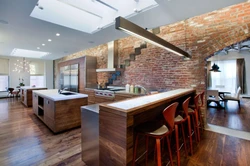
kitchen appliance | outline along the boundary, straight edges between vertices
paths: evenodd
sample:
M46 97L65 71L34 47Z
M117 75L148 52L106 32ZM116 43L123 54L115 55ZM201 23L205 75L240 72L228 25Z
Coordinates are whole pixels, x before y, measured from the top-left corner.
M78 58L67 61L60 62L58 65L60 70L59 85L59 89L63 89L67 87L69 91L79 92L78 91L83 89L84 88L95 88L97 87L96 82L97 82L96 65L97 60L96 57L90 56L84 56L79 58Z
M121 91L125 90L125 87L121 87L107 86L107 88L99 89L95 89L94 92L95 90L95 95L98 96L102 96L112 98L116 97L115 96L115 91Z
M108 55L107 60L108 58L107 67L108 68L96 69L96 72L115 72L118 65L118 46L117 41L110 41L112 42L108 42Z
M75 92L78 92L78 64L72 64L74 65L69 65L61 67L60 70L60 89L68 88L67 89L67 90Z

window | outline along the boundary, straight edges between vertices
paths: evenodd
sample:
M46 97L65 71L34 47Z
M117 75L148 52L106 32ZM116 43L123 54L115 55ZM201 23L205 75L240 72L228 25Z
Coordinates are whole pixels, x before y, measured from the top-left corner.
M219 70L221 70L221 72L211 72L212 86L213 87L219 86L223 86L227 89L230 89L231 91L231 93L235 93L236 83L236 60L226 60L224 61L219 61L211 62L211 65L216 64L219 66Z
M0 75L0 91L7 91L8 85L8 75Z
M43 87L45 87L44 82L44 76L30 76L30 86Z

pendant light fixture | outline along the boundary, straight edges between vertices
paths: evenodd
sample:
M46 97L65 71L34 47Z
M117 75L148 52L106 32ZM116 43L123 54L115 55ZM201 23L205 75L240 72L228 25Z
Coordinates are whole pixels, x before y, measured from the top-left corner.
M31 62L27 61L24 57L22 58L24 59L20 60L18 58L16 63L14 63L14 67L13 72L22 73L23 72L24 73L25 72L30 73L30 65L29 67L30 63Z
M134 36L152 44L165 49L175 54L180 56L184 56L188 58L192 58L191 57L188 53L159 37L139 26L127 20L122 17L117 17L116 20L115 27L116 29L124 31L124 32Z
M214 63L212 67L209 71L218 72L222 72L219 70L219 66L218 65Z

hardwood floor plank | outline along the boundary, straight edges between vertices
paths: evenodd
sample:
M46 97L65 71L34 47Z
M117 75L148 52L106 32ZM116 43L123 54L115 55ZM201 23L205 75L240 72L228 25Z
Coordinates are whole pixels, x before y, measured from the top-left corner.
M241 101L241 108L238 107L238 103L234 101L228 101L228 103L226 105L225 109L208 107L207 110L207 122L210 124L212 124L229 128L243 131L250 132L250 99L242 98Z
M33 113L31 108L26 108L16 99L6 99L0 99L0 166L31 166L35 165L46 166L50 165L55 166L86 166L81 159L81 129L78 128L54 135ZM238 138L221 134L205 131L201 136L201 140L199 144L194 141L194 154L191 156L185 157L183 150L181 154L181 166L220 166L225 165L242 166L246 166L250 165L250 141L243 140ZM173 153L174 160L176 158L175 153Z

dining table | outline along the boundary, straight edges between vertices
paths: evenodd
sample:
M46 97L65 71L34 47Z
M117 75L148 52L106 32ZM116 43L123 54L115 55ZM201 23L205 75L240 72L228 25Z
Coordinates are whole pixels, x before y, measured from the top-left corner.
M231 94L231 90L229 88L219 87L208 87L207 90L218 90L218 93L220 94L218 94L221 100L224 100L225 95L227 94Z

